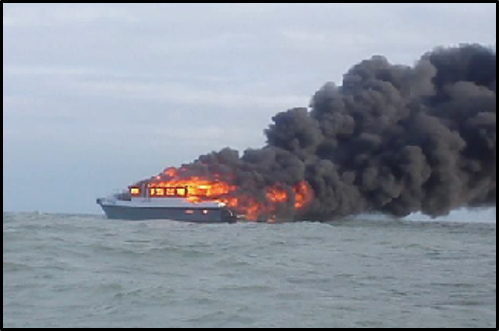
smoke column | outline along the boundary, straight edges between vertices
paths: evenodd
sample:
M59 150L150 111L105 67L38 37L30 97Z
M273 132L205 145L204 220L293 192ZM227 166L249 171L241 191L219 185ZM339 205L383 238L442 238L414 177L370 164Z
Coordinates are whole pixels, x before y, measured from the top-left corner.
M294 219L330 220L360 213L379 212L396 216L403 216L419 211L431 216L442 216L459 207L483 207L496 206L496 51L479 45L463 45L455 48L440 48L423 55L414 66L393 65L383 56L375 56L356 65L346 73L341 87L329 82L314 94L309 108L295 108L273 116L273 124L266 130L267 144L263 149L245 151L241 156L236 150L227 149L202 156L191 164L182 166L182 176L203 176L207 178L215 174L237 186L239 193L253 196L260 201L265 201L264 188L277 184L287 190L304 180L313 191L313 197L304 210L295 212L293 200L281 207L279 214Z

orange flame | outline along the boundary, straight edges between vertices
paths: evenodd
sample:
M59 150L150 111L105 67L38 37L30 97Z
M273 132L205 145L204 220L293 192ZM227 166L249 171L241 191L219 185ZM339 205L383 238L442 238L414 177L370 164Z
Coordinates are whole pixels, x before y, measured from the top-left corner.
M240 214L244 215L246 219L255 221L264 218L274 218L280 209L284 206L294 206L296 211L301 211L309 204L312 199L312 192L310 186L304 181L297 183L294 187L290 188L286 185L274 185L263 189L265 194L259 199L256 197L244 192L236 186L231 184L227 181L221 180L221 176L217 174L214 175L215 180L211 180L197 176L182 176L182 168L178 169L174 168L167 168L159 175L153 178L148 184L147 190L150 196L159 197L184 197L193 203L198 203L208 201L216 201L224 204L229 208Z
M313 195L310 186L305 182L303 181L294 186L295 200L295 208L296 210L300 210L304 208L311 202Z

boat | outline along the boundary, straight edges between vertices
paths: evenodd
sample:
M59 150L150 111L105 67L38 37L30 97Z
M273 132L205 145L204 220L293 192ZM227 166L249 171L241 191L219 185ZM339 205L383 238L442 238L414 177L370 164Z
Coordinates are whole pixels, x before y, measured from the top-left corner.
M125 191L115 194L105 198L97 198L96 203L100 205L108 219L137 220L166 219L170 220L201 223L231 223L236 222L238 218L224 203L216 201L199 201L199 199L194 199L189 194L189 187L151 187L146 184L139 186L131 186Z

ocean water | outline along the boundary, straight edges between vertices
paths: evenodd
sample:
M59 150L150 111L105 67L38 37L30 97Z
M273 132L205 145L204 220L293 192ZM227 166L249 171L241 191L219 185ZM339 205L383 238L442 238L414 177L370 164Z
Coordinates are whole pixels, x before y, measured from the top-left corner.
M3 327L316 327L496 327L496 224L471 220L467 222L438 222L382 220L347 220L331 224L311 222L280 224L253 224L249 223L204 225L164 221L131 222L107 220L100 216L18 213L3 213Z

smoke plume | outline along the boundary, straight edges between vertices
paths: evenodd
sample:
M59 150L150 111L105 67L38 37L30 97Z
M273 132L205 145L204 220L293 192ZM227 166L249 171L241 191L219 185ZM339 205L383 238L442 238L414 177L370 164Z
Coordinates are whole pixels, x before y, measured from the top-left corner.
M284 190L291 192L297 183L305 182L312 191L312 196L303 210L295 210L294 194L275 211L279 216L296 219L330 220L359 213L379 212L400 217L417 211L432 216L447 215L451 210L462 207L483 207L496 206L496 51L479 45L464 45L454 48L440 48L423 55L414 66L394 65L382 56L375 56L356 65L345 74L342 85L327 83L313 96L309 107L291 109L272 117L273 123L266 131L267 145L261 149L248 150L241 154L235 150L227 149L202 156L194 162L180 167L180 177L196 176L227 181L238 188L236 194L252 197L265 204L265 188L277 185Z

